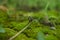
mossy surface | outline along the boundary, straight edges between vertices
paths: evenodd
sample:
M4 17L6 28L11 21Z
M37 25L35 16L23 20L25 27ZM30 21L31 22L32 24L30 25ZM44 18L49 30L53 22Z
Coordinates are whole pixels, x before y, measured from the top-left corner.
M50 19L50 21L55 24L55 28L56 28L56 30L51 30L49 25L45 25L40 23L40 22L38 22L37 21L36 22L35 21L25 30L13 40L36 40L36 36L37 36L37 34L39 31L42 31L44 33L44 36L45 36L46 40L59 40L60 39L60 19L59 19L60 17L56 15L58 15L58 13L55 12L55 11L49 11L48 14L50 16L48 17ZM23 14L24 15L24 18L23 19L21 18L22 20L18 19L18 20L14 19L16 21L10 20L10 18L7 18L7 15L6 14L0 14L1 16L0 16L0 22L3 23L3 27L4 27L5 31L7 31L5 33L0 33L0 40L8 40L11 37L17 34L16 33L17 33L21 30L27 25L29 20L28 20L28 15L30 15L30 13L31 13L31 15L32 17L36 17L36 19L39 19L44 17L44 14L43 14L44 12L37 12L38 13L30 12L30 13L26 12L24 13L24 12L21 12L21 14ZM26 19L25 19L26 18ZM19 21L18 20L19 20ZM23 21L22 21L23 20ZM43 21L42 22L43 22Z
M0 40L7 40L11 37L14 36L17 32L14 30L9 28L5 28L5 33L0 33Z

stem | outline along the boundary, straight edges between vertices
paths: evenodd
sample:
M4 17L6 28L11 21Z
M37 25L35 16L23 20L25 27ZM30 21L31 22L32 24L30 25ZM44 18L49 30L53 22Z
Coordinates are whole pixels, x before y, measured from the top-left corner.
M47 20L44 21L49 22L48 17L47 11L49 4L49 2L48 2L44 10L45 12L45 17L43 17Z
M15 35L10 38L9 40L12 40L22 33L22 32L30 26L33 21L31 22L25 27L21 30Z
M46 12L49 5L49 2L48 2L45 8Z

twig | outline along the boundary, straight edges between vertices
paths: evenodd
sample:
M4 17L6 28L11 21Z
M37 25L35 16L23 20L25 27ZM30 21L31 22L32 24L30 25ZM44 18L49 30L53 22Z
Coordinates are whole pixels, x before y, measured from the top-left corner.
M15 35L10 38L9 40L13 40L15 38L20 34L26 29L28 28L26 27L29 27L33 21L31 22L25 27L21 30Z

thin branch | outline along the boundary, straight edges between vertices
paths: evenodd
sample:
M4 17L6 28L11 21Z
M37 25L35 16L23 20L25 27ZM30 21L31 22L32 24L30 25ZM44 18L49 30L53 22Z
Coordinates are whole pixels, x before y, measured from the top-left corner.
M12 40L22 33L22 32L30 26L33 21L31 22L25 27L21 30L15 35L10 38L9 40Z
M46 5L44 10L46 10L46 12L48 8L50 3L48 2Z
M49 6L50 3L48 2L46 5L45 10L44 8L45 13L45 17L43 18L45 18L45 22L50 22L48 18L48 15L47 10Z

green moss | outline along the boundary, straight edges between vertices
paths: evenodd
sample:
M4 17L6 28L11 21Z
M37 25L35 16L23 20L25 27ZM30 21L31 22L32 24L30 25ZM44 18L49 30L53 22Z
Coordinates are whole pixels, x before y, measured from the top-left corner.
M7 13L6 12L0 11L0 22L3 23L7 20Z
M28 38L23 34L21 34L17 36L14 40L26 40Z
M17 36L14 40L36 40L32 38L29 38L25 35L23 34L21 34Z
M6 32L8 35L9 36L11 37L12 36L16 34L17 32L14 30L9 28L5 28Z
M52 35L49 35L45 37L46 39L47 40L58 40L58 38L57 37Z
M6 33L5 31L5 33L0 33L0 40L7 40L11 37L17 33L17 32L11 29L7 28L5 28Z
M56 32L56 36L59 40L60 38L60 29L57 29Z
M37 33L42 30L39 29L41 28L35 28L33 29L28 29L23 32L27 37L36 38Z
M45 26L45 25L41 24L39 22L36 22L34 21L26 30L23 31L24 32L17 36L14 40L36 40L36 36L39 31L42 31L44 33L46 40L57 40L60 39L60 24L59 23L60 23L60 18L57 12L54 11L48 11L48 18L52 20L49 21L54 22L56 25L55 26L56 26L56 30L51 30L49 26ZM6 33L0 33L0 40L8 40L10 37L14 36L18 31L22 30L28 24L28 20L27 19L23 19L23 21L21 21L22 20L22 18L20 18L21 20L18 21L10 21L9 22L7 21L9 19L7 18L7 14L4 13L4 12L2 12L0 13L0 22L4 24L3 26L4 26ZM25 18L25 17L28 18L29 15L31 15L32 17L36 17L37 19L44 18L45 16L44 14L45 12L42 11L41 12L36 12L35 14L34 12L30 12L29 14L28 12L26 12L24 13L23 11L21 14L23 13L24 16L26 16L24 17ZM32 13L30 14L30 13ZM13 19L13 18L12 19ZM14 19L15 20L15 19ZM57 24L56 24L57 23ZM17 31L17 32L16 32Z
M37 39L29 38L26 40L35 40Z
M25 22L13 22L9 23L11 24L11 27L9 28L15 29L13 30L19 31L25 27L26 24L27 26L28 21L23 21Z

